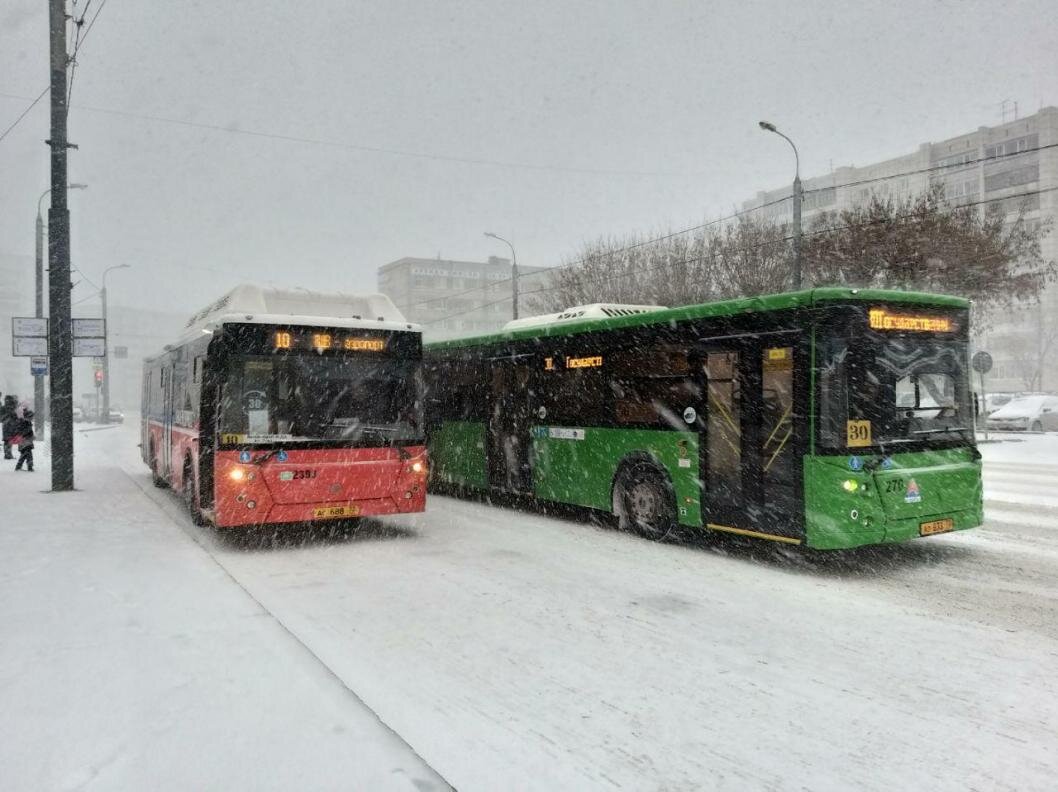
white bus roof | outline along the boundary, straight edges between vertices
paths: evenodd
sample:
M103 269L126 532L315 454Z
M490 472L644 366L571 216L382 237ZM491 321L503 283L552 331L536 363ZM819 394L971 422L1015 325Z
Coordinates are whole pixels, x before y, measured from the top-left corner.
M245 283L236 287L192 316L185 326L185 333L200 329L208 331L227 323L281 324L353 328L420 331L419 326L408 323L389 297L378 293L362 294L322 293L299 289L294 290L267 288Z
M503 326L505 331L536 327L565 322L594 318L598 319L632 315L664 310L666 306L647 305L617 304L596 303L586 305L574 306L557 313L532 316L510 321Z

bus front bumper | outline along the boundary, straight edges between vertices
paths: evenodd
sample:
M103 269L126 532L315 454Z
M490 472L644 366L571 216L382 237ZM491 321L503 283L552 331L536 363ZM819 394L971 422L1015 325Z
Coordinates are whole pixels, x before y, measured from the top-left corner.
M289 504L259 503L250 499L240 501L232 499L219 503L214 515L215 526L219 528L240 527L269 524L294 524L321 523L370 517L421 512L425 510L425 488L421 486L388 497L339 502Z

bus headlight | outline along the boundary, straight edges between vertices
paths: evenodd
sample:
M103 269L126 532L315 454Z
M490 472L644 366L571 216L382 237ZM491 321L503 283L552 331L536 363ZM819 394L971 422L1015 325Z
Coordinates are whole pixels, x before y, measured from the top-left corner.
M229 477L234 481L241 481L245 478L246 472L241 468L234 468L229 471Z
M859 488L859 484L856 480L848 479L843 482L842 486L845 491L851 493L856 492Z
M418 459L409 466L409 471L413 473L421 473L425 470L425 466L423 462Z

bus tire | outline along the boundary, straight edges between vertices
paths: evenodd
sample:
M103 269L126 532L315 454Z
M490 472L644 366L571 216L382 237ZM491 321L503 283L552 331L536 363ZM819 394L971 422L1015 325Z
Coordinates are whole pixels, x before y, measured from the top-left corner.
M150 467L152 484L156 487L165 489L168 485L167 481L158 473L158 461L153 442L149 447Z
M621 530L635 532L651 540L660 541L672 536L676 526L676 511L674 491L667 475L652 464L637 462L622 468L615 479L612 498L613 512Z
M195 483L190 460L186 460L184 465L182 495L194 525L201 526L205 524L205 520L199 507L198 499L195 489Z

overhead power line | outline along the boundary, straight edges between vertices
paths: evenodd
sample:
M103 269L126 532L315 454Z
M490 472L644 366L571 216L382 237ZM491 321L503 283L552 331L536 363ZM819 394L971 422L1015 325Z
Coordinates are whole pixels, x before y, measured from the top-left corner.
M1016 157L1021 157L1036 152L1058 147L1058 143L1039 145L1033 148L953 163L950 163L901 172L887 176L871 177L833 185L817 187L803 190L803 194L807 194L832 189L848 188L883 181L890 181L897 178L947 170L958 170L980 164ZM757 211L765 206L756 207ZM789 200L789 196L784 200Z
M667 261L648 267L585 279L582 283L591 284L604 283L684 264L701 262L706 259L716 259L717 253L710 256L696 256L674 261ZM1006 196L965 203L955 208L968 208L993 203L997 201L1021 198L1057 191L1058 187L1050 187ZM849 229L858 226L871 226L885 222L889 219L882 219L859 224L847 224L839 226L832 226L803 233L805 237L821 235ZM441 317L423 324L431 325L481 310L492 305L509 301L509 296L505 298ZM792 241L794 237L790 234L753 245L734 249L731 253L743 253L755 251L767 246L780 244ZM525 292L523 296L550 292L569 287L560 284ZM915 215L903 214L891 219L907 219Z
M376 146L251 129L242 129L224 125L192 121L184 119L83 105L78 105L78 110L180 126L258 138L410 158L474 165L499 167L548 172L574 173L591 175L648 177L669 176L687 176L688 172L641 171L628 169L610 169L544 164L471 157ZM23 99L27 97L0 92L0 96Z
M67 114L69 110L76 65L76 57L80 49L106 4L107 0L103 0L92 19L82 34L81 29L85 18L92 1L88 0L82 15L76 25L76 40L73 53L70 57L71 66L68 95ZM50 84L36 97L4 132L0 134L0 142L17 126L50 90ZM4 93L0 95L10 98L26 99L26 97Z
M5 129L3 133L0 133L0 141L2 141L26 116L50 90L50 86L44 89L24 110L9 127ZM22 99L24 97L7 94L1 94L9 98L17 98Z
M783 198L772 201L750 210L743 210L694 226L665 234L661 236L639 241L617 249L598 254L604 256L612 256L661 241L725 222L787 200ZM511 283L513 277L508 277L482 286L474 287L465 291L433 298L411 304L409 307L419 307L459 297ZM575 261L543 268L519 276L519 281L551 272L558 269L577 266L588 259L582 258Z
M805 190L804 194L831 189L841 189L879 181L886 181L907 176L939 171L964 168L986 162L990 162L1058 147L1058 142L1015 152L956 163L935 166L849 182ZM758 212L771 206L790 201L792 196L787 195L756 206L735 212L711 221L640 241L614 250L602 252L596 255L607 257L616 256L634 249L659 242ZM494 282L485 287L476 287L456 294L441 296L414 303L409 307L419 307L439 302L510 283L512 279L509 277L503 280ZM538 276L565 267L573 268L587 260L582 258L568 263L553 266L534 271L519 277L520 281L530 277ZM990 199L979 203L988 203L996 199Z

